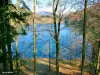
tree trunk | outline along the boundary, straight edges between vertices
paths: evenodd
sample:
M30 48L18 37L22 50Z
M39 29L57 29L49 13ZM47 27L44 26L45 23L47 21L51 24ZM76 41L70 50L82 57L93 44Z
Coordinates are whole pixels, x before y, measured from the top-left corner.
M18 36L16 36L16 69L18 74L19 70L19 66L18 59L19 61L18 50Z
M59 75L59 52L60 48L59 41L59 36L57 34L56 45L56 72L57 70L56 75Z
M19 62L18 50L18 36L16 36L16 69L18 74L19 72L19 63L18 60ZM18 11L19 8L20 0L17 0L16 4L17 8Z
M34 75L36 75L36 27L35 20L36 8L36 0L34 0L34 11L33 15L34 13L33 25L33 29L34 41Z
M58 7L59 1L60 0L57 0L57 1L56 6L55 3L56 1L54 0L53 1L53 17L54 25L54 29L55 33L54 31L55 35L54 36L56 44L56 75L59 75L59 52L60 48L59 43L59 35L60 27L59 29L60 25L60 20L58 23L58 29L57 29L56 16L56 12ZM58 30L58 31L57 32L57 30Z
M82 56L81 69L81 75L83 75L84 69L84 63L85 57L86 45L86 30L87 18L87 6L88 0L85 0L85 4L84 7L85 5L84 12L84 18L83 31L83 45L82 52Z
M5 0L1 0L0 2L0 6L5 4Z
M9 24L8 26L8 22L10 21L6 21L7 25L6 23L7 32L6 36L7 42L8 53L8 57L10 65L10 71L13 72L13 66L12 55L11 46L12 38L10 34L11 31L10 26ZM13 73L12 72L12 74L13 74Z
M100 42L99 40L98 51L98 57L97 68L97 75L100 75Z
M10 67L10 71L13 72L13 65L12 58L11 45L11 37L10 33L11 29L10 30L9 20L6 20L5 23L6 29L7 27L7 32L6 36L7 42L8 54L9 58L7 59L9 59ZM8 5L10 1L11 0L5 0L5 5Z
M10 26L10 25L6 24L7 32L6 36L7 42L8 54L8 58L10 65L10 71L13 72L13 64L12 57L11 44L12 38L10 34L11 31ZM10 21L6 21L6 23L8 22Z
M50 52L51 52L50 43L50 38L49 40L49 73L51 70L51 62L50 61L51 57Z
M9 60L10 66L10 71L13 72L13 67L12 56L11 47L11 43L9 43L8 45L7 43L8 49Z
M2 49L3 55L3 71L6 72L7 70L7 63L6 65L7 60L6 55L6 50L4 42L3 44L4 40L2 43L2 47L1 45Z
M5 0L5 5L8 5L10 1L11 0Z
M95 43L93 43L92 54L92 64L93 62L92 66L92 70L95 75L96 73L96 68L97 60L97 56L95 55L99 55L97 53L97 42Z
M6 51L5 44L5 40L3 36L0 40L1 42L1 47L3 54L3 71L6 72L7 70L7 66L6 61L7 63L6 55ZM5 0L1 0L0 3L0 9L4 4L5 6ZM4 29L4 24L3 27ZM3 32L5 31L0 31ZM4 18L5 18L5 17L4 16Z

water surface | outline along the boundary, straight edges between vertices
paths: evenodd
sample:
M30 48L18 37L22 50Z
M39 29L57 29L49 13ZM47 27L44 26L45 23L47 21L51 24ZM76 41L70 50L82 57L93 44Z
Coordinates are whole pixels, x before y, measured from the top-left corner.
M60 39L60 58L70 59L74 58L78 57L76 58L80 57L82 46L82 36L77 33L77 34L73 32L71 28L67 27L66 28L64 24L61 24ZM48 57L49 55L49 44L50 46L50 56L51 58L55 58L55 42L54 38L53 34L54 36L54 31L53 24L37 24L37 31L36 29L37 33L36 31L37 37L37 57L41 58L44 57ZM29 58L33 58L33 41L34 43L33 38L33 25L29 25L31 26L25 28L27 33L27 35L19 35L18 38L18 43L19 53L21 53L23 57ZM88 48L89 51L91 49L89 45Z

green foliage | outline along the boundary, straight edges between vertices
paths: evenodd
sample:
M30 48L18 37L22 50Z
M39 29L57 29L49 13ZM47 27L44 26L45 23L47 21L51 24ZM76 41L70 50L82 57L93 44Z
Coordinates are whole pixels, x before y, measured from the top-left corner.
M27 12L23 12L18 10L17 9L14 5L10 4L9 5L5 5L0 8L0 15L1 13L0 18L0 39L6 39L8 35L9 36L11 37L11 40L13 40L13 38L15 35L22 34L26 34L26 33L23 27L26 25L28 25L28 23L26 21L26 16L27 16L31 13ZM20 32L18 32L18 29L20 29Z
M3 55L0 51L0 56L2 56Z
M94 29L96 28L90 27L89 28L89 29L92 33L92 39L99 39L100 38L100 34L99 36L100 32L98 32Z

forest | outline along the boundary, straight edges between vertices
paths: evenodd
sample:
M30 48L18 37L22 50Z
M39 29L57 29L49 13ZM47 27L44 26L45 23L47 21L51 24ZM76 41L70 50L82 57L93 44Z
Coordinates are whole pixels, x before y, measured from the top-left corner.
M100 0L0 0L0 75L100 75Z

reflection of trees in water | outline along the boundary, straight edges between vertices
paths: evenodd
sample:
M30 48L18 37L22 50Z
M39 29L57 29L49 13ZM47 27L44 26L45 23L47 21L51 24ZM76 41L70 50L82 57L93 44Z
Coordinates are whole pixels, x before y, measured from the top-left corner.
M79 41L79 37L73 37L67 41L66 42L64 45L62 42L60 52L60 57L62 58L66 58L72 60L70 59L75 59L79 56L78 55L80 56L80 51L82 50L77 48L83 46L81 45L81 41ZM70 45L65 45L68 43Z
M64 35L65 31L66 31L68 32L66 27L62 26L61 31L62 31L61 35L62 33L64 34L60 36L60 42L61 40L60 47L61 45L60 54L60 58L65 58L70 59L75 58L80 56L80 53L82 45L81 46L82 42L82 37L79 35L72 32L70 32L72 31L68 29L69 31L69 33ZM53 33L52 29L49 28L52 28L52 25L42 25L44 26L40 25L37 25L37 56L40 57L48 57L49 50L48 47L49 49L48 45L49 47L48 41L49 43L49 39L50 37L51 45L51 57L55 57L55 45L54 47L55 42L53 36L54 33ZM28 34L27 32L27 35L25 35L25 37L26 37L31 39L31 40L28 41L28 39L26 41L26 39L22 41L23 40L19 41L20 43L19 51L24 53L24 56L27 57L33 57L32 51L30 51L34 48L33 47L32 39L30 37L32 37L32 35L29 35ZM31 27L30 26L28 30L31 30L29 29L33 27ZM29 32L29 33L30 34L33 32ZM22 37L24 38L24 37L23 35ZM27 36L28 35L28 36L28 37Z

